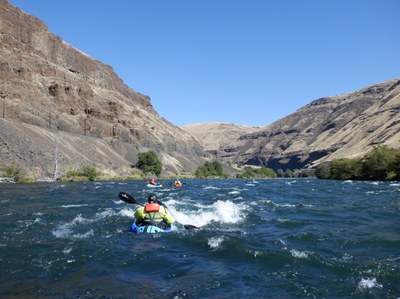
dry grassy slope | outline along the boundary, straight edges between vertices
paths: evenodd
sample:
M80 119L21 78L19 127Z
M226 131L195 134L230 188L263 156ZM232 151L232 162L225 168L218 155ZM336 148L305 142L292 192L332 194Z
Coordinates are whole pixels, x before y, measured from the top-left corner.
M252 134L240 137L244 145L231 159L238 164L252 163L260 163L277 168L284 168L289 165L293 168L309 167L322 161L346 157L359 157L364 155L377 145L385 145L395 148L400 148L400 79L395 79L374 85L349 94L328 98L324 98L314 101L286 117Z
M219 159L233 165L262 165L278 169L311 167L317 163L328 160L346 157L359 157L364 155L377 145L385 145L395 148L400 148L400 79L395 79L365 88L355 92L334 97L322 98L314 101L291 114L265 127L259 128L240 126L223 123L204 123L181 127L193 135L208 150L212 152Z
M243 135L255 132L261 128L241 125L237 125L229 123L217 122L211 122L209 123L200 123L181 126L182 129L192 134L207 151L217 151L221 148L225 148L234 145L239 137Z

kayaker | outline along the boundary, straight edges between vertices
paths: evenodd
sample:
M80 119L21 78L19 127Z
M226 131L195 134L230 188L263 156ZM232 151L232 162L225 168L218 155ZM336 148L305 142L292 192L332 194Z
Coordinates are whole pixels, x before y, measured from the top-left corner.
M181 187L182 185L182 184L179 180L178 178L177 178L174 183L174 186L177 187Z
M155 186L156 184L157 186L157 183L154 178L151 178L150 183L151 184Z
M158 203L157 195L151 194L148 198L148 203L144 206L140 207L135 211L134 216L138 223L138 226L149 225L154 225L163 229L170 228L175 221L175 219L169 212L165 207Z

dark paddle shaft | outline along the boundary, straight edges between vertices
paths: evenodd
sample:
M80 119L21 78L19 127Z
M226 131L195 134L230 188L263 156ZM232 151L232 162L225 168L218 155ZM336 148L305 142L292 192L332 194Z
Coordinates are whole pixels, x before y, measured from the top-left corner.
M131 195L124 192L119 192L118 197L125 202L131 204L136 204L140 205L141 204L137 202L136 199L131 196ZM199 228L193 225L191 225L185 224L184 227L186 229L199 229ZM157 200L157 201L159 204L167 209L168 209L166 205L161 202L162 201Z
M138 204L136 200L130 195L124 192L120 192L118 195L120 199L127 203L134 204Z

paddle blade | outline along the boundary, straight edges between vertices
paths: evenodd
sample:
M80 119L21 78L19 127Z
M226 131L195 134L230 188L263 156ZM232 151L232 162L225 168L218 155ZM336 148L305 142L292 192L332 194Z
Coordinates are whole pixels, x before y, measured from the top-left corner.
M120 192L118 195L118 197L122 200L127 203L134 204L138 203L137 202L132 196L124 192Z
M193 225L185 224L184 227L186 230L193 229L198 229L200 228Z

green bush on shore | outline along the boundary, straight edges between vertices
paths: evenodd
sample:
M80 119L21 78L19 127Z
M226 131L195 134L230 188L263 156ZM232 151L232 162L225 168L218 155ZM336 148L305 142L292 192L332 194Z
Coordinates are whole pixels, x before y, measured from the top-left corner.
M248 166L244 168L244 172L241 173L236 175L237 178L276 178L277 176L273 169L264 167L259 168L255 168Z
M378 146L361 158L353 158L355 159L344 158L322 163L316 166L316 174L317 178L324 179L355 180L400 180L400 149L393 149L386 146Z
M155 152L153 151L149 151L147 152L139 153L138 157L138 161L136 165L137 168L141 170L145 173L152 173L156 175L158 177L162 170L162 164L159 160Z
M211 162L206 162L201 166L198 167L194 173L196 178L207 178L211 177L220 178L227 178L228 176L224 173L222 164L218 161L215 161Z
M72 170L67 172L66 178L62 178L62 180L77 181L94 181L100 176L100 172L93 166L84 166L79 170Z
M2 175L3 176L12 179L14 182L19 183L28 183L36 181L32 178L27 177L23 175L21 169L18 167L13 166L9 166L5 168Z

